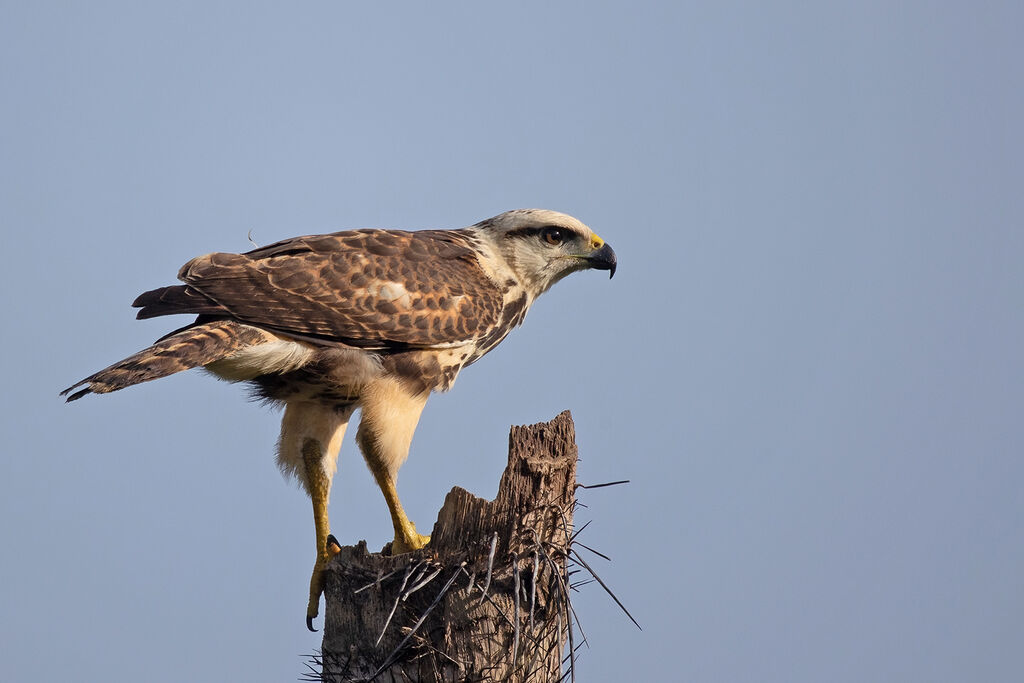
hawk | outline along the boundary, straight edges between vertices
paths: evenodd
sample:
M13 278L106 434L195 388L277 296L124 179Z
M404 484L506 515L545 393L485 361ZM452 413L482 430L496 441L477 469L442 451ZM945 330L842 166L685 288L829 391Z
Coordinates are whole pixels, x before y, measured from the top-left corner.
M90 393L107 393L199 366L225 380L248 382L256 397L284 407L276 460L284 474L296 477L312 499L316 538L316 555L307 608L307 627L318 614L324 568L340 547L330 533L327 506L340 445L354 410L362 409L356 441L386 501L394 527L393 555L421 548L429 541L406 516L396 491L397 472L408 456L412 436L429 394L450 389L461 369L483 357L521 323L534 300L567 274L590 268L615 272L616 257L611 247L581 222L565 214L536 208L506 212L463 229L409 231L366 229L292 238L241 254L213 253L191 259L177 274L183 284L146 291L135 300L139 319L175 314L196 314L195 321L161 338L151 346L80 381L63 392L69 402Z

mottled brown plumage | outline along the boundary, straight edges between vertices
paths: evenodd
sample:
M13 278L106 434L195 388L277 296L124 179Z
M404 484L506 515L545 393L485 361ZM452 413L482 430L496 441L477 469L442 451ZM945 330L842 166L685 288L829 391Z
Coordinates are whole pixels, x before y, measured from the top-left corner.
M568 215L542 210L518 210L505 213L465 229L410 232L369 229L293 238L241 254L216 253L194 258L179 270L181 284L144 292L134 301L140 319L180 313L198 315L194 322L124 360L90 376L62 392L71 401L91 392L105 393L195 367L203 367L224 380L249 382L258 396L285 406L277 460L283 471L298 478L312 498L316 525L317 559L310 585L307 624L317 615L323 569L330 553L327 501L340 444L353 410L361 407L362 415L356 439L385 497L396 532L391 552L404 552L427 543L404 514L395 486L398 470L406 458L418 418L430 392L449 390L460 371L495 347L523 319L535 299L565 275L591 267L615 272L614 252L586 226Z
M457 231L402 231L362 230L290 239L242 254L215 253L195 258L180 269L179 277L186 285L158 289L141 295L134 304L141 307L138 318L187 312L225 315L240 321L296 337L372 350L437 347L480 337L498 323L503 294L479 267L471 235Z

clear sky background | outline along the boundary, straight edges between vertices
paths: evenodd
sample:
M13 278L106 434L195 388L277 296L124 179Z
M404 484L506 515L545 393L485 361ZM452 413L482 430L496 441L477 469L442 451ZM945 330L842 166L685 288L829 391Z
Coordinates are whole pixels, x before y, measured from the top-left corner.
M398 485L411 517L427 529L453 484L493 497L505 460L508 425L545 421L567 407L576 417L583 483L630 479L631 485L584 492L585 541L614 558L593 563L645 628L638 632L595 585L575 600L590 643L579 662L580 681L1010 682L1024 677L1024 358L1024 12L1020 3L868 2L838 3L91 3L3 2L0 11L0 178L3 446L0 461L0 680L296 680L320 640L302 624L314 536L308 500L273 465L278 414L245 401L245 391L194 372L65 406L56 392L149 343L185 320L135 321L129 303L143 290L172 283L179 265L201 252L243 250L290 236L360 227L457 228L515 207L565 210L588 223L618 251L619 274L583 273L563 281L540 300L521 329L428 405ZM345 544L364 538L377 549L391 537L389 515L349 435L332 497L333 530Z

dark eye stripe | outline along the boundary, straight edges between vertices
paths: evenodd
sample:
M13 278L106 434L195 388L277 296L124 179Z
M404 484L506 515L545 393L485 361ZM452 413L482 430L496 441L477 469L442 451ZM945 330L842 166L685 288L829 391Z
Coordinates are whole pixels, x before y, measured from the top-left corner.
M505 237L512 238L535 237L547 230L559 230L565 240L571 239L577 236L575 232L566 227L554 225L546 225L546 226L518 228L505 233Z
M509 238L518 238L537 236L543 228L539 227L523 227L512 230L505 233L505 236Z

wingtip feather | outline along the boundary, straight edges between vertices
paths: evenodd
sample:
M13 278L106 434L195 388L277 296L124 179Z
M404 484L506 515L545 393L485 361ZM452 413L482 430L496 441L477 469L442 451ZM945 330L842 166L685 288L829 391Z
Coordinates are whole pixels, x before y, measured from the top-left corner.
M60 392L59 395L66 398L66 402L71 402L79 399L87 394L92 392L91 388L87 387L79 390L69 396L68 394L85 382L80 382Z

